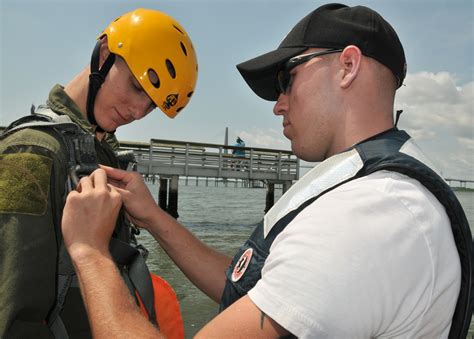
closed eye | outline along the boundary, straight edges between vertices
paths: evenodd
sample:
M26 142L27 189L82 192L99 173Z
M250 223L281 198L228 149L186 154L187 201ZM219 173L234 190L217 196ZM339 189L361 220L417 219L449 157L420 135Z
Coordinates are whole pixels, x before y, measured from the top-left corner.
M142 92L144 91L143 88L137 80L132 76L131 77L131 81L133 86L136 91Z
M136 79L135 77L131 76L130 81L131 79L132 86L136 91L137 92L146 96L151 102L150 106L149 106L147 111L148 113L152 111L157 107L153 101L148 95L140 84Z

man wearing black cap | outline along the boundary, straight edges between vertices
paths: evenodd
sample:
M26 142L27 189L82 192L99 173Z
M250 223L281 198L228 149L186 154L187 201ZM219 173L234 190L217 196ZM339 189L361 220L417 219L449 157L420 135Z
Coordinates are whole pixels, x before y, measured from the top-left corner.
M232 261L213 251L201 243L184 228L158 208L138 175L107 168L95 172L88 187L91 192L104 186L106 175L118 182L117 188L129 213L138 226L148 229L187 276L214 300L220 300L221 313L197 334L203 337L270 337L281 336L346 338L390 337L465 338L471 312L470 297L472 282L472 239L464 213L455 196L408 134L397 129L392 117L395 92L402 84L407 70L403 48L394 30L379 14L367 8L330 4L318 8L300 21L276 50L236 66L256 95L275 102L274 113L283 118L284 135L291 140L293 152L303 160L322 162L297 182L273 207ZM77 193L65 209L63 223L64 236L69 249L88 244L80 256L73 254L82 283L94 284L90 271L108 268L110 276L100 284L112 284L117 289L119 279L107 262L107 242L101 220L84 228L78 211L89 203ZM146 324L130 301L120 312L101 314L124 326ZM88 309L94 309L99 302L113 304L118 299L100 294L101 300L86 300ZM120 322L122 313L135 316L131 322ZM92 322L100 326L100 319L91 318Z

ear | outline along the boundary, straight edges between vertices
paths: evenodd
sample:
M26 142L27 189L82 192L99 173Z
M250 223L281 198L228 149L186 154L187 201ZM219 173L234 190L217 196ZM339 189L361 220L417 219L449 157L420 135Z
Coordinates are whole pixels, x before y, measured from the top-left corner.
M107 58L110 54L110 51L108 47L108 40L106 35L104 35L101 39L100 37L101 43L100 52L99 67L102 67L103 64Z
M340 65L343 70L343 76L340 83L341 88L348 88L357 77L359 73L362 58L362 54L359 48L353 45L349 45L344 49L339 58Z

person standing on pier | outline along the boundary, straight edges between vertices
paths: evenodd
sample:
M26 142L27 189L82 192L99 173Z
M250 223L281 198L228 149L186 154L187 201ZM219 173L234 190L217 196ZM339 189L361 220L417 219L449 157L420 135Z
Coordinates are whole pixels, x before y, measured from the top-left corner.
M30 115L11 124L0 138L0 338L88 338L92 336L74 270L63 244L60 225L66 195L70 189L75 189L79 178L89 174L101 164L118 168L119 162L111 145L118 144L114 134L117 128L143 118L157 107L172 119L186 106L193 93L197 77L197 60L192 42L183 27L173 18L159 11L147 9L136 9L117 18L99 35L92 56L90 66L84 69L64 87L59 85L53 87L46 103ZM122 210L115 223L117 213L109 214L117 250L121 255L121 272L130 285L142 298L152 321L153 305L143 298L138 282L144 282L143 290L149 289L150 276L138 249L134 247L134 233ZM101 206L92 199L89 206ZM124 248L135 257L123 254ZM103 279L99 275L94 278L99 282Z
M236 170L239 170L244 167L245 150L243 149L245 146L245 142L238 136L234 145L234 147L238 147L235 149L233 149L232 153L236 159L235 159L233 163Z
M239 137L237 137L236 142L234 146L234 147L243 148L245 147L245 142ZM245 156L245 151L240 149L234 149L232 153L232 154L236 156L243 157Z
M394 95L405 79L406 65L404 50L393 27L377 13L366 7L329 4L318 8L299 21L275 50L238 65L238 69L251 89L264 100L276 101L273 114L283 119L283 134L290 139L293 152L304 161L323 162L310 171L281 197L233 259L216 252L202 243L184 227L158 207L139 174L103 167L81 181L81 190L69 194L63 217L63 235L85 291L92 287L99 295L85 295L86 306L97 336L106 337L110 327L139 336L159 336L159 332L142 317L119 277L108 251L108 238L112 231L110 216L102 210L115 212L119 195L134 223L148 230L191 281L221 306L221 312L196 335L203 338L245 337L362 338L382 337L425 338L465 338L471 315L470 299L472 284L472 238L463 210L453 193L409 135L396 127L399 115L394 119ZM101 204L101 209L90 207L90 195Z

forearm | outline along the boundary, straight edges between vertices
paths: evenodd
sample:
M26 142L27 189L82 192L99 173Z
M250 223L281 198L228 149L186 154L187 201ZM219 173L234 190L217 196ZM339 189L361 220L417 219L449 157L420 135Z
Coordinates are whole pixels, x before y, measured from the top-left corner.
M95 338L128 338L132 337L143 338L160 338L162 337L155 327L142 315L125 285L113 261L108 253L104 253L79 245L83 247L70 250L71 257L74 263L78 277L83 298L90 322L92 331Z
M219 303L225 284L225 271L231 262L230 258L210 248L194 236L191 232L162 210L157 208L153 212L147 225L149 231L160 244L170 257L190 280L195 285L215 301Z

